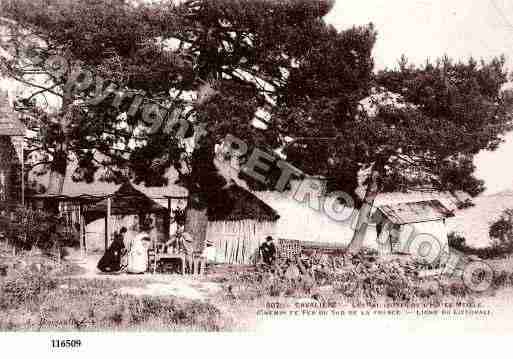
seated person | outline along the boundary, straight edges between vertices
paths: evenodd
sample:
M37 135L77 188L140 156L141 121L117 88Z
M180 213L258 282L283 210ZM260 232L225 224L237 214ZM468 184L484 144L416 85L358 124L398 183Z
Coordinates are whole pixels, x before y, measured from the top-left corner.
M115 272L121 270L121 259L124 254L124 248L125 250L124 241L124 236L128 230L123 226L119 232L114 234L114 238L112 243L107 250L98 263L97 268L103 272Z
M137 274L146 272L148 265L147 241L149 241L150 237L148 233L143 231L134 237L133 237L129 243L127 254L127 272Z
M181 255L184 255L184 263L185 267L187 267L189 272L191 271L193 259L194 248L194 244L193 237L189 233L185 231L183 227L179 227L176 232L164 245L164 249L165 253Z
M192 255L193 253L193 238L189 233L185 231L183 227L179 227L174 235L166 242L164 247L168 254L169 253L181 254Z

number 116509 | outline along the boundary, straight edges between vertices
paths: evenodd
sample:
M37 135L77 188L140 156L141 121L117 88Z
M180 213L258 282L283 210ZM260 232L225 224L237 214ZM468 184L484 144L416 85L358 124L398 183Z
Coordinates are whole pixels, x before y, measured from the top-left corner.
M80 339L52 339L51 342L52 348L79 348L82 344Z

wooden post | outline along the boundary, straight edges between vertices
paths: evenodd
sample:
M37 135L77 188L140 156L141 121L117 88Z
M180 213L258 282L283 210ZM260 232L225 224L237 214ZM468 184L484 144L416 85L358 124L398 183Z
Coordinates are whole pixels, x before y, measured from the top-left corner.
M83 229L82 232L83 243L84 253L86 257L87 255L87 251L86 234L86 229L85 214L82 215L81 224Z
M81 256L84 257L85 257L85 250L84 243L84 229L83 214L83 210L82 203L79 203L79 236L80 248Z
M111 207L111 197L107 197L107 211L105 225L105 250L107 250L109 244L110 232L110 227Z
M24 139L21 143L21 203L23 207L25 204L25 180L24 176L25 172L24 149Z
M167 210L168 208L167 216L165 224L166 236L166 241L167 243L170 239L170 235L171 219L171 199L169 196L167 199Z

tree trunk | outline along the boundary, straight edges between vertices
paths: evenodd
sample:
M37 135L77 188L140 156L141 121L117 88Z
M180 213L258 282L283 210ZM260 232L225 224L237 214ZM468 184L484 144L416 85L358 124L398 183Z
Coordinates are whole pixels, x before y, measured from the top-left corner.
M367 231L374 202L379 192L378 180L382 169L382 165L375 162L370 176L363 202L358 214L357 222L353 237L348 247L348 253L356 254L361 250Z
M67 159L67 154L65 150L66 147L65 144L60 144L56 150L52 162L50 166L50 171L48 187L48 192L58 194L62 193L65 179L66 175Z
M59 173L55 171L51 171L50 174L48 189L48 192L58 194L62 193L65 177L65 173L63 174Z
M60 125L63 136L62 142L57 144L50 168L50 172L48 188L48 192L60 194L63 190L63 187L66 175L67 166L69 135L69 131L71 123L72 115L70 112L72 100L71 99L71 94L65 91L61 111L62 115L60 119Z
M194 240L193 249L195 251L202 252L206 244L206 234L208 222L207 211L207 207L202 205L198 202L197 195L191 193L189 199L189 203L187 207L185 225L185 230L190 234L191 234Z

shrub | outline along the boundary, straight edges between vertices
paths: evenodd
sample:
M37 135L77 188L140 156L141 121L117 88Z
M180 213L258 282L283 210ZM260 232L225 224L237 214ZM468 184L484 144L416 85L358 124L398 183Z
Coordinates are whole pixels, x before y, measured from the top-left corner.
M466 238L454 232L452 232L448 234L448 245L452 248L463 252L463 249L466 248Z
M509 244L506 242L503 244L497 241L492 242L490 246L481 248L477 248L467 245L464 237L458 234L452 232L448 234L448 241L449 247L462 253L466 255L473 255L477 256L482 259L490 259L501 258L509 255L513 253L513 241Z
M0 208L0 222L1 234L5 235L14 246L19 249L28 250L35 246L44 250L64 246L78 246L80 242L78 229L65 226L62 218L39 209L37 210L20 206L15 206L7 210Z
M225 325L219 310L209 303L172 297L153 297L147 296L139 297L118 293L114 291L123 283L100 280L68 279L57 282L47 277L27 274L28 278L19 275L4 283L0 297L3 309L16 309L14 316L6 310L0 312L0 330L30 329L49 330L67 330L115 329L120 330L143 329L173 329L218 331Z
M196 327L211 330L220 330L217 324L221 314L219 310L210 304L197 301L193 301L181 300L176 298L150 297L129 297L126 305L128 310L130 324L137 325L149 320L153 320L157 319L168 325L178 325ZM111 319L115 322L119 321L114 315Z
M46 272L32 272L28 270L22 271L22 272L11 275L2 282L0 286L0 307L4 309L15 308L36 303L41 300L41 296L56 288L57 284L56 280L48 275Z
M442 292L447 293L453 296L460 297L465 297L469 295L471 291L464 283L458 282L456 283L452 283L448 285L447 286Z
M489 229L489 236L493 239L496 246L508 249L513 253L513 209L505 209L500 218L491 225Z
M224 287L227 291L229 296L233 299L244 300L251 300L263 297L273 297L286 296L290 297L310 295L314 286L316 284L311 276L307 275L301 275L296 279L288 279L278 273L264 272L254 272L244 272L231 274L224 283Z
M397 302L406 302L411 301L416 297L415 293L414 274L405 270L399 262L380 263L378 262L374 263L360 262L354 269L338 275L335 281L335 290L347 297L357 300L374 300L380 297L387 297Z
M52 226L55 222L55 218L47 213L39 210L34 210L20 206L16 206L8 211L0 211L0 226L3 230L4 234L12 244L21 249L30 249L34 245L41 245L49 238L52 231Z
M498 273L495 273L493 278L492 285L496 288L502 287L510 284L510 273L509 273L505 271L502 271Z

